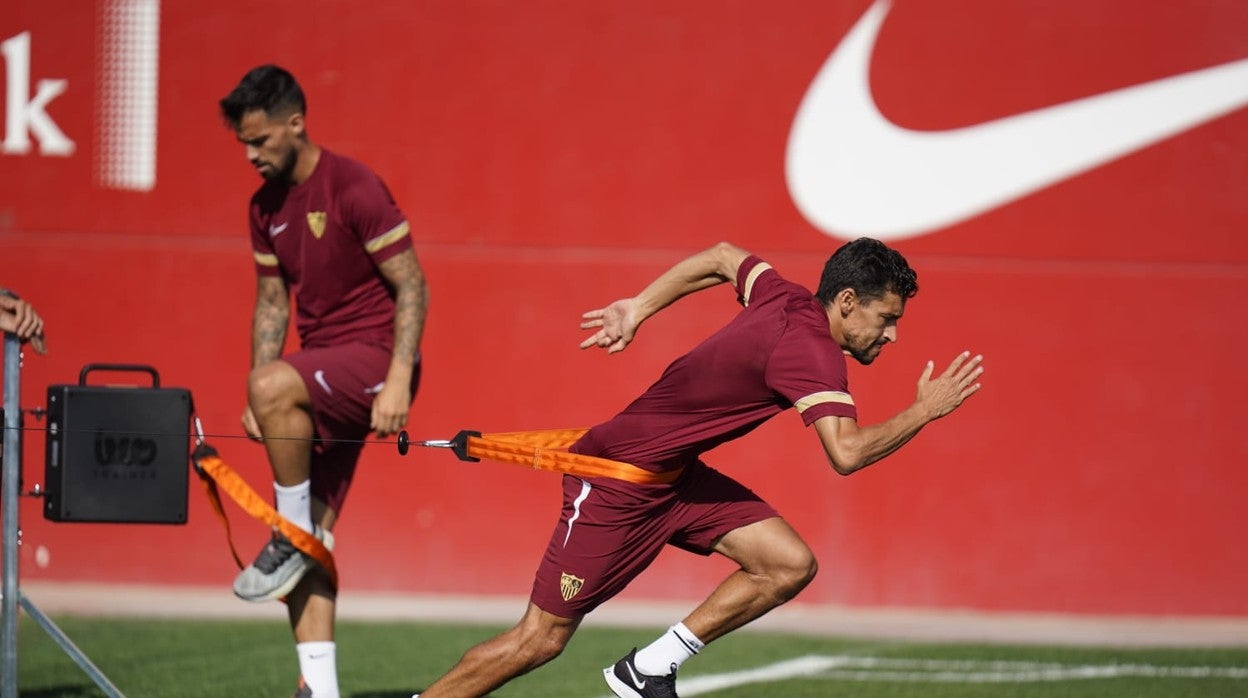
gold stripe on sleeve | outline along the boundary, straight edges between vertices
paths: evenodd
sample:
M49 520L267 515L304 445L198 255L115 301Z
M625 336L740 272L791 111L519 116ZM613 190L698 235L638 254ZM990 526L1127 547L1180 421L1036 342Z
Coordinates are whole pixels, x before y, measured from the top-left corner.
M261 266L270 267L277 267L279 264L277 256L273 254L267 254L258 252L254 252L254 258L256 263Z
M373 254L407 235L409 231L408 222L404 221L392 229L370 240L365 243L365 249L369 254Z
M811 407L829 402L850 405L855 404L851 396L847 393L840 391L822 391L804 397L795 402L795 406L799 413L802 413Z
M745 287L741 294L744 301L744 305L748 307L750 301L753 284L759 276L765 271L772 268L767 262L760 262L753 267L747 276L745 283Z

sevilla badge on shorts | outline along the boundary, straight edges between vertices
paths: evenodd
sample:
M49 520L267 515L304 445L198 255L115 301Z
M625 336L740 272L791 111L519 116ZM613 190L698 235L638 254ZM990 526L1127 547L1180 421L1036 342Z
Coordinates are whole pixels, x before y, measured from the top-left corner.
M582 589L585 580L565 572L561 576L561 582L560 582L562 598L566 601L571 600Z

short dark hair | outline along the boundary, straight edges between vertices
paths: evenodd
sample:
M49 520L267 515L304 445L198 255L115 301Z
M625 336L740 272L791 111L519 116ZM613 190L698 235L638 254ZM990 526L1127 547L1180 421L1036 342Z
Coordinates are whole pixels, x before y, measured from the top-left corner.
M237 129L245 114L259 109L268 115L299 112L306 114L306 102L304 94L298 83L290 72L276 65L266 64L251 69L231 92L219 102L222 117L228 126Z
M852 288L858 296L866 300L882 299L889 292L897 293L904 301L912 297L918 292L917 275L901 254L878 240L863 237L845 244L835 251L825 264L816 296L825 306L831 303L839 292L847 288Z

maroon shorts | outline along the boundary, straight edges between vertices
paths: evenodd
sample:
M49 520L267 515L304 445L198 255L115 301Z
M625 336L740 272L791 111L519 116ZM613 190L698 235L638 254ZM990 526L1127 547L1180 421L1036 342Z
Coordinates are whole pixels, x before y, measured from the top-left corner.
M311 460L311 493L340 515L365 439L370 431L372 403L386 377L391 359L391 351L371 344L352 343L330 347L307 349L281 357L296 369L304 382L311 401L316 441L313 446ZM414 398L420 376L420 361L416 362L410 389Z
M582 478L563 476L563 510L538 570L530 599L537 607L560 617L579 618L620 592L655 559L667 543L706 556L719 538L734 529L777 516L776 511L749 489L701 462L689 467L673 484L643 485L605 478Z

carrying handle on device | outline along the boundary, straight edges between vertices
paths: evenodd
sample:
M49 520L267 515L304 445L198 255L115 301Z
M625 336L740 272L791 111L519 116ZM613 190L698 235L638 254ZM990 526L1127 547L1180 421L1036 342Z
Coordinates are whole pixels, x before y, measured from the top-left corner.
M85 365L81 370L79 376L79 385L85 387L87 376L91 371L141 372L149 374L152 380L152 388L159 388L160 381L157 370L153 366L138 364L126 364L95 363Z

